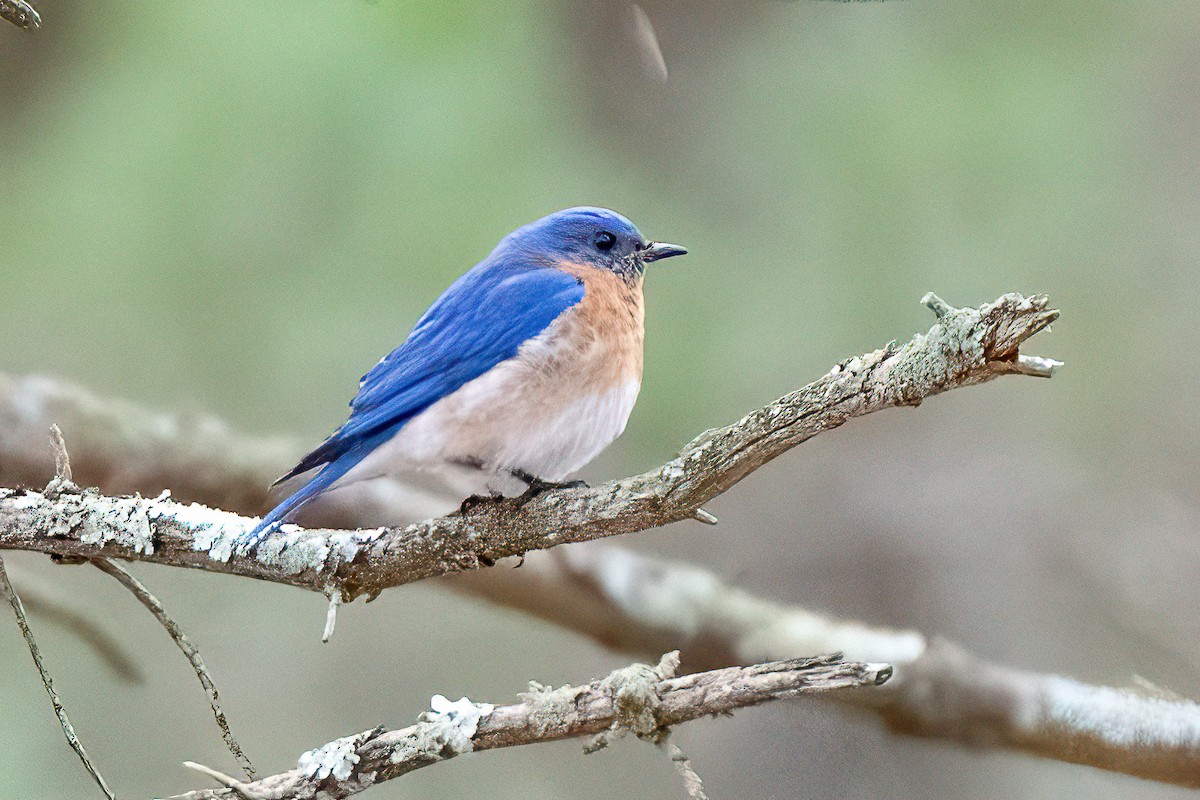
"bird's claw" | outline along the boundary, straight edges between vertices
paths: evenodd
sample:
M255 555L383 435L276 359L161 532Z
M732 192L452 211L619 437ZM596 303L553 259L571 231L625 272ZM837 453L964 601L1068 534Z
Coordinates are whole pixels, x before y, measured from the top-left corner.
M527 483L527 489L519 498L522 505L532 499L548 491L560 489L567 489L588 488L586 481L578 480L563 482L549 482L533 476L518 476Z
M491 493L487 495L473 494L462 501L459 508L459 515L465 515L476 509L493 504L505 498L499 493Z

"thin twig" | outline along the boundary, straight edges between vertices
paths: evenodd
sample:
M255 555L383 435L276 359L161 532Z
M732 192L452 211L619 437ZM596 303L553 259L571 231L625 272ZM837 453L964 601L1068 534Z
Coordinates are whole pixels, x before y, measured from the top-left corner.
M246 784L226 774L202 764L191 761L184 761L183 766L209 778L225 787L234 791L236 795L246 800L261 800L265 796L249 789Z
M667 66L654 28L648 16L641 6L635 3L631 7L634 35L646 74L659 83L665 83L669 76Z
M393 732L378 728L330 742L303 755L297 769L264 778L241 787L242 796L288 800L313 797L346 798L376 784L469 752L626 731L652 741L661 741L675 725L706 716L731 713L735 709L805 694L823 695L840 690L873 692L892 675L887 665L841 661L838 655L784 661L671 677L678 653L666 655L656 668L645 664L625 667L589 684L551 689L534 684L519 704L499 706L462 699L453 703L438 695L415 725ZM211 774L226 789L194 791L178 797L182 800L208 800L231 797L234 788Z
M152 614L164 628L187 658L201 684L208 693L215 721L228 748L248 777L253 778L255 772L252 764L233 735L228 722L219 704L218 692L200 653L179 626L167 613L159 600L135 577L122 567L105 558L98 558L91 561L97 568L116 579L132 593Z
M41 19L38 13L30 3L25 0L0 0L0 19L4 19L20 28L29 30L40 27Z
M335 629L338 609L342 602L342 596L340 588L333 586L329 592L329 605L327 611L326 621L321 641L326 644L330 641Z
M703 782L692 766L691 761L681 749L673 742L667 742L667 746L673 764L683 780L688 797L692 800L708 800L707 795L704 791Z
M57 424L51 424L49 431L55 458L55 468L56 478L63 481L70 482L74 479L68 452L62 432Z
M75 752L86 770L109 800L115 800L115 796L101 775L91 761L83 745L70 722L61 699L54 688L52 679L42 659L39 648L28 624L21 601L12 586L5 569L3 560L0 558L0 594L10 605L45 688L51 700L55 712L68 743Z

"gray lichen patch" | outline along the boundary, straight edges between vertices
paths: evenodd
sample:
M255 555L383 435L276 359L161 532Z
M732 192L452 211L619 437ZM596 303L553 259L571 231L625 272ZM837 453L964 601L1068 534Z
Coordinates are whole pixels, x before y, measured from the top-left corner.
M528 717L529 723L539 736L544 735L549 731L563 729L575 715L579 698L587 692L587 687L567 685L556 689L531 681L529 685L529 691L518 695L528 707Z
M254 555L259 562L288 575L300 574L306 570L319 571L323 568L330 553L330 545L325 537L307 532L294 525L284 525L279 532L269 535L258 545Z
M664 655L657 666L638 663L614 671L600 684L601 690L611 696L615 715L614 721L608 730L597 735L585 747L585 752L593 752L600 749L629 732L642 739L659 742L668 731L663 725L658 714L662 703L657 689L661 681L674 677L680 663L679 651L674 651Z
M80 543L98 548L111 544L131 550L138 554L151 555L154 551L153 534L145 508L151 502L138 497L107 499L105 514L95 514L94 501L98 494L76 491L69 493L64 491L55 498L55 513L39 513L41 526L49 538L76 538ZM42 494L30 493L31 498L46 499Z

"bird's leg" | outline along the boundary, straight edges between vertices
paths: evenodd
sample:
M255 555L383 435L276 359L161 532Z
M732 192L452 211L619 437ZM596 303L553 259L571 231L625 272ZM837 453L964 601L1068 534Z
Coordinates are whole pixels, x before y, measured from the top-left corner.
M521 497L525 502L549 490L558 489L587 488L588 484L581 480L562 482L556 482L546 481L524 470L517 468L508 470L512 476L527 484L527 489Z
M588 484L581 480L561 482L552 482L541 479L522 469L514 468L507 470L508 474L528 485L525 492L516 498L518 504L522 505L530 500L547 491L557 489L587 488ZM507 499L501 492L491 491L486 495L472 495L463 500L459 509L459 514L466 514L489 503L496 503Z
M503 499L503 494L494 490L489 490L487 494L473 494L464 499L460 505L459 514L464 515L475 509L480 508L488 504L495 503ZM452 461L455 465L484 472L485 466L482 460L472 457L467 457Z

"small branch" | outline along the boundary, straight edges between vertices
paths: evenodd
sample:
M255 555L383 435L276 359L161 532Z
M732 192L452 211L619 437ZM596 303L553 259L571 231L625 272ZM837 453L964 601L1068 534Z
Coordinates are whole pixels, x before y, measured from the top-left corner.
M639 4L633 3L630 8L634 37L637 44L645 74L653 80L660 83L665 83L669 77L667 66L655 30L649 17Z
M835 648L857 660L893 663L896 675L880 692L832 695L830 699L874 710L894 732L1013 749L1045 758L1086 765L1183 786L1200 788L1200 704L1089 684L1054 675L1017 670L990 663L944 641L929 642L922 634L830 619L800 608L772 602L728 585L706 569L655 559L617 547L592 544L531 555L519 570L478 572L457 577L453 583L463 591L514 607L590 637L615 650L639 655L677 646L687 655L688 669L709 669L732 662L764 660Z
M585 685L550 689L533 683L520 704L499 706L462 699L453 703L438 695L432 700L433 711L423 713L415 725L394 732L378 728L331 742L302 756L298 768L234 788L195 791L179 796L178 800L205 800L238 796L284 800L314 797L343 798L359 793L370 786L469 752L631 730L642 739L659 740L675 725L709 715L725 714L737 709L778 699L882 684L890 675L890 667L842 661L836 656L792 660L672 677L678 654L668 654L657 667L632 665Z
M672 762L683 780L686 792L690 800L708 800L703 787L703 782L692 766L691 761L681 749L673 743L667 744Z
M44 686L50 698L56 715L68 743L75 752L86 770L109 800L115 800L115 796L91 761L83 745L70 722L62 702L53 685L53 681L42 659L39 648L28 624L21 601L9 581L2 558L0 561L0 595L10 604L20 629Z
M190 761L184 761L183 766L211 779L234 792L235 796L248 800L262 800L262 796L247 788L245 783L205 765Z
M856 699L878 711L892 730L906 734L971 742L988 741L1039 756L1085 765L1194 788L1200 788L1200 704L1145 696L1131 691L1087 684L1064 677L1033 673L991 664L947 642L935 641L918 659L897 668L896 688L886 697Z
M65 482L72 482L73 476L70 460L62 432L57 424L52 424L49 429L55 460L55 478Z
M470 569L535 550L645 530L698 516L711 523L701 507L760 467L799 444L850 419L889 407L913 405L944 391L988 381L1005 374L1022 374L1019 346L1058 317L1045 298L1011 294L981 308L945 309L937 324L903 346L891 345L841 363L820 379L726 427L697 436L676 458L655 470L598 487L549 491L527 502L521 499L484 504L464 515L453 515L400 528L358 531L306 530L291 525L267 537L253 554L237 551L237 541L255 521L197 506L183 506L167 499L109 498L93 492L46 494L0 490L0 548L29 549L77 558L114 557L231 573L323 591L338 586L345 601L406 583Z
M1063 366L1063 362L1050 358L1020 355L1017 360L1016 368L1019 373L1035 377L1050 378L1056 373L1057 369Z
M199 681L208 694L215 721L228 748L245 773L252 778L255 774L253 766L232 734L228 721L220 707L218 692L200 653L176 622L169 616L160 601L135 577L126 570L107 559L98 558L91 561L95 567L114 578L132 593L151 613L168 633L190 663Z
M330 588L329 597L329 603L324 630L321 639L323 643L328 643L331 639L336 625L337 611L342 602L341 590L337 586Z
M0 0L0 18L5 20L23 29L34 29L40 27L41 23L40 15L27 0Z

